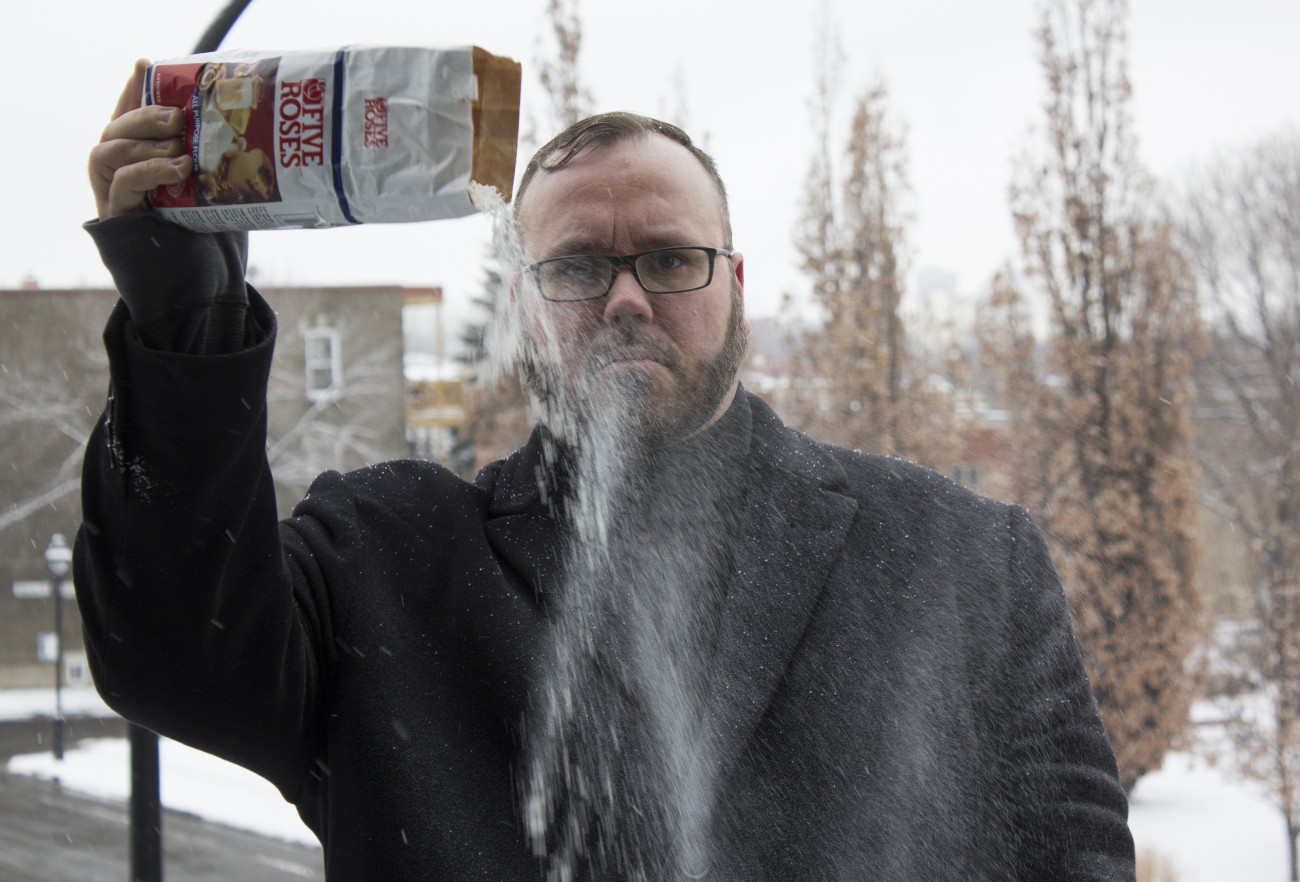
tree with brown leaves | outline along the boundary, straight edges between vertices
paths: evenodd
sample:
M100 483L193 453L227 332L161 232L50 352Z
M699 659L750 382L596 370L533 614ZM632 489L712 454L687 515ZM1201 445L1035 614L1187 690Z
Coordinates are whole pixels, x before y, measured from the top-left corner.
M907 215L904 205L909 190L904 139L888 110L888 92L882 80L870 85L856 98L840 174L836 173L830 146L838 55L830 38L822 37L825 65L820 73L813 104L819 143L807 176L797 244L819 319L816 327L802 335L794 361L791 392L779 402L789 422L819 438L849 447L900 456L935 465L950 465L953 434L948 397L929 387L921 361L911 356L899 308L903 297Z
M593 102L591 94L582 81L580 73L580 61L583 33L576 0L548 0L546 17L555 43L553 56L540 51L536 59L539 80L550 102L555 131L561 130L590 114Z
M1124 0L1046 0L1038 37L1047 87L1045 153L1013 185L1011 200L1028 291L1021 294L1008 274L995 286L1003 315L1022 318L1015 348L997 352L1015 419L1016 497L1032 509L1047 533L1072 607L1075 629L1127 789L1160 764L1166 752L1186 730L1194 686L1187 662L1202 632L1195 576L1193 479L1189 416L1191 358L1199 333L1191 272L1175 242L1172 226L1152 210L1153 184L1138 163L1130 129ZM1025 343L1021 300L1031 292L1045 298L1052 324L1046 354L1040 364Z

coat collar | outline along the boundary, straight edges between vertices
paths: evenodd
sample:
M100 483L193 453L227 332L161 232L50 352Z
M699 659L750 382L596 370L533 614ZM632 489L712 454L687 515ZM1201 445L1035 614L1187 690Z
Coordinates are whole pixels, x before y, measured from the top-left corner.
M560 528L541 489L547 486L543 461L543 445L552 443L544 431L539 428L534 430L526 444L505 459L486 466L476 479L476 485L491 492L485 528L489 542L495 551L532 591L539 603L559 583L563 554Z

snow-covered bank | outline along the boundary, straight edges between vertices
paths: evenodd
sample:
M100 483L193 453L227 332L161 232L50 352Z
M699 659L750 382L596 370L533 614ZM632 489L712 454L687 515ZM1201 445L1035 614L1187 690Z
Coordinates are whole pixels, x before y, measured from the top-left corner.
M28 689L0 689L0 721L11 721L53 716L55 709L55 694L53 688L32 688ZM62 690L63 713L65 717L83 716L98 717L109 717L115 714L107 707L94 689L90 687L70 687Z
M1282 818L1255 783L1238 781L1189 753L1169 753L1160 771L1141 778L1134 792L1130 809L1130 824L1139 852L1150 849L1172 863L1178 882L1287 882L1286 837Z
M270 783L246 770L167 739L160 739L161 794L164 807L193 814L220 824L274 838L317 846L317 840L301 821L296 812ZM14 756L7 765L7 772L58 780L67 789L106 799L125 801L129 794L129 749L126 739L89 740L66 752L61 764L48 753Z
M1136 788L1131 809L1131 825L1139 850L1155 851L1176 869L1178 882L1286 882L1285 834L1280 816L1254 784L1238 782L1190 754L1170 754L1161 771L1145 777ZM316 844L316 840L271 785L250 772L166 739L161 742L163 803L167 806L222 824L289 841ZM109 799L126 800L129 786L129 762L126 741L106 739L85 742L68 752L61 768L47 752L12 758L8 772L60 779L64 787Z

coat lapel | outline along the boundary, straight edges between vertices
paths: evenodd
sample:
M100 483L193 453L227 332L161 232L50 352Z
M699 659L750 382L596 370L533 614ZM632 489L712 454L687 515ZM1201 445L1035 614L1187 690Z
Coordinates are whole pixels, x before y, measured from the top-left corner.
M712 667L708 710L717 742L719 783L724 779L746 746L783 677L813 609L841 552L858 502L839 492L846 483L842 467L805 437L787 429L765 404L751 396L753 414L752 473L747 501L747 529L735 553L736 574L724 605Z

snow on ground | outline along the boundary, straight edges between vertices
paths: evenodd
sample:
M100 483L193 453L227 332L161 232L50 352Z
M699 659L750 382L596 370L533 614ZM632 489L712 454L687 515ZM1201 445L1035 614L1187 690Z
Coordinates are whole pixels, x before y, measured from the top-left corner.
M318 844L315 837L300 820L294 808L282 798L273 785L249 771L167 739L160 739L160 775L162 803L169 809L190 813L218 823L270 837L307 844ZM126 802L129 794L129 743L123 739L91 739L66 752L61 764L49 752L11 757L7 767L8 773L30 775L49 780L58 779L64 788L106 799Z
M29 689L0 689L0 721L11 721L53 716L55 708L55 697L53 688L33 688ZM70 687L62 690L62 704L65 718L76 716L109 717L114 715L92 687Z
M1143 777L1134 790L1130 808L1130 825L1139 852L1153 851L1172 864L1179 882L1287 882L1285 827L1281 816L1256 785L1237 781L1189 753L1168 754L1161 770Z
M160 739L161 789L162 802L167 808L193 814L218 823L279 839L315 845L317 841L273 785L249 771L167 739ZM7 772L60 781L67 789L110 800L125 802L129 794L129 748L125 739L100 739L84 741L67 751L61 764L48 752L12 757L7 766ZM36 689L0 689L0 722L53 716L55 702L52 688ZM62 698L65 717L108 717L114 715L92 688L64 688Z
M1139 853L1150 850L1174 866L1177 882L1287 882L1285 833L1282 818L1257 785L1237 780L1191 753L1170 753L1160 771L1144 777L1135 788L1129 818ZM160 743L163 805L223 824L290 841L316 844L315 838L273 786L251 772L163 738ZM68 751L61 765L48 753L15 757L8 763L8 772L60 780L65 788L123 802L129 793L129 759L126 741L115 739L89 740ZM22 719L49 715L53 708L52 691L47 690L0 690L0 719ZM65 690L65 713L112 714L91 690Z

